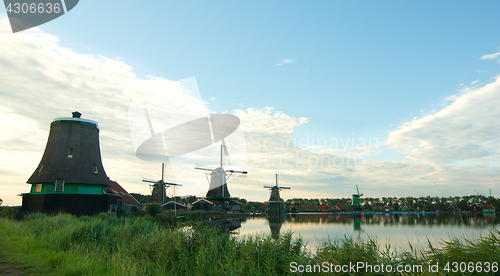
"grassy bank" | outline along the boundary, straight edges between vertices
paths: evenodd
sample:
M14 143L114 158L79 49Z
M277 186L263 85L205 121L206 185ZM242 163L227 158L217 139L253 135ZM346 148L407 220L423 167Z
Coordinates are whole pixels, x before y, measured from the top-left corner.
M300 239L293 240L290 233L283 235L277 240L267 237L255 237L243 240L207 227L185 228L172 228L168 218L153 218L149 216L130 218L118 218L112 215L104 214L94 217L76 217L69 215L46 216L42 214L33 214L20 221L0 219L0 255L2 259L22 268L26 275L281 275L294 274L289 271L314 269L313 265L317 265L316 271L325 271L325 267L318 268L326 262L330 266L361 262L373 265L423 265L423 273L367 273L372 275L444 275L444 263L449 262L500 262L500 233L497 231L476 243L462 243L457 239L443 245L442 249L437 249L431 246L428 252L405 252L397 255L389 250L380 250L374 241L359 243L349 239L324 243L316 252L312 253L305 249ZM440 262L440 273L426 273L427 265ZM360 275L365 273L348 273L334 275ZM486 275L482 273L468 273L463 275Z

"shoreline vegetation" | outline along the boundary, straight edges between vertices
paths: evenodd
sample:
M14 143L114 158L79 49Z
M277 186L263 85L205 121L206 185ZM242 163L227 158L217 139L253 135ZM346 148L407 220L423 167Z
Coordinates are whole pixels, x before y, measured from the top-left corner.
M493 263L500 263L500 231L494 228L488 236L472 241L459 237L452 237L438 245L429 243L427 250L419 251L412 248L410 252L399 252L386 248L379 248L375 240L359 242L349 237L340 240L326 241L313 251L307 249L302 238L292 239L292 233L286 233L275 239L269 236L236 237L201 223L188 225L177 222L172 213L162 212L152 216L148 214L136 217L118 217L113 214L103 213L96 216L84 216L78 217L68 214L47 215L40 213L29 214L19 221L0 217L0 259L24 270L24 275L264 275L325 274L327 267L336 275L495 275ZM333 268L358 263L385 268L384 272L367 272L363 270L336 273ZM397 272L396 268L419 268L423 271ZM471 272L470 262L475 266L472 272L460 273L461 263ZM438 271L428 272L428 266L439 263ZM453 273L453 261L459 264L457 273ZM490 273L485 274L486 262L489 263ZM446 263L450 264L448 273L444 270ZM389 266L394 268L392 272L387 272Z

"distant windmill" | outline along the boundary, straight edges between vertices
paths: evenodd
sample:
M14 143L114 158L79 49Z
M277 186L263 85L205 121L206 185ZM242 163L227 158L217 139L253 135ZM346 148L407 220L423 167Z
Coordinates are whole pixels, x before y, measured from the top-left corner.
M278 184L278 176L276 173L276 185L274 186L264 186L264 188L268 188L270 191L270 196L268 206L268 212L273 213L282 212L284 208L284 203L285 203L281 197L279 192L283 189L290 189L290 187L279 187Z
M357 184L356 186L357 194L353 194L352 206L352 210L354 210L361 211L362 209L360 201L360 197L364 195L360 193Z
M141 180L144 182L153 183L155 183L149 186L153 187L152 192L152 201L162 204L166 203L165 202L166 196L166 190L169 186L182 186L182 185L174 183L164 182L164 163L162 163L162 175L161 180L156 181L145 179ZM175 201L175 187L174 188L174 203ZM176 205L175 203L174 206Z
M209 190L206 195L206 198L221 200L225 202L229 200L231 197L227 187L227 180L235 173L247 174L247 172L245 171L227 170L223 168L223 149L228 156L227 149L221 144L220 162L220 166L215 169L211 169L205 168L195 167L195 169L207 171L211 172L210 174L211 178L209 182ZM228 177L227 174L229 173L231 174Z

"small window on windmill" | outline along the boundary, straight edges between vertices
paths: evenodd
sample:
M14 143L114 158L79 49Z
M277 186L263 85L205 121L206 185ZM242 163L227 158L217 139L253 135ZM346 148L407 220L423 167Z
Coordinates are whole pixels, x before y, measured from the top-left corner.
M94 173L97 174L98 172L97 166L94 164L93 167Z
M38 193L42 192L42 184L36 184L36 190L34 190Z
M73 156L73 148L69 148L68 151L68 158L72 158Z

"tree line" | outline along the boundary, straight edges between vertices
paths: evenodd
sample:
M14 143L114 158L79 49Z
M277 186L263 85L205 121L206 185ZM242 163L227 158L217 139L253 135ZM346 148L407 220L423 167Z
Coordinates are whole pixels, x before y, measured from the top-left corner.
M429 211L435 210L446 211L452 204L462 210L467 210L470 206L474 202L491 204L496 210L500 210L500 199L493 197L489 197L482 195L467 195L469 196L431 197L433 196L417 197L361 197L360 201L365 211L372 211L374 206L384 206L388 205L392 207L394 211L397 211L405 206L412 210ZM303 198L293 198L286 200L286 206L318 206L322 204L333 206L339 202L346 207L352 206L352 198L315 198L311 199ZM242 198L232 198L240 203L243 210L260 210L262 206L265 202L260 202L248 201ZM131 195L142 204L151 203L151 195L144 195L133 193ZM176 197L176 201L180 202L184 204L193 203L202 197L190 196L184 197ZM165 203L174 199L167 196Z

